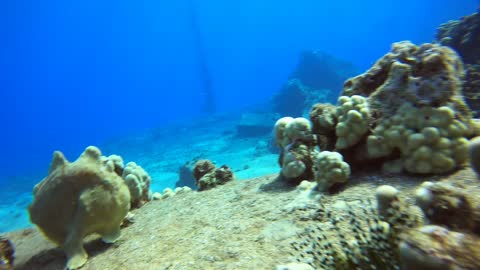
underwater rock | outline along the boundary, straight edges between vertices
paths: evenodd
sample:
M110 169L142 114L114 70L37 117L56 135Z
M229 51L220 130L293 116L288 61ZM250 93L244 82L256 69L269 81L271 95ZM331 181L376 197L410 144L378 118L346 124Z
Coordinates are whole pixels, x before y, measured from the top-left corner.
M272 129L271 127L275 120L274 116L272 114L260 113L243 113L240 122L236 126L236 136L240 138L259 137L270 133Z
M475 137L470 141L469 148L469 161L470 159L471 168L476 172L477 176L480 176L480 137Z
M357 69L353 64L335 57L327 53L317 50L310 50L302 52L299 62L297 65L295 70L291 76L291 78L297 78L305 85L314 89L328 89L333 91L332 96L328 97L334 98L341 89L343 82L349 77L353 76L357 73Z
M273 111L282 115L289 115L297 117L304 116L309 107L318 102L331 102L336 99L337 94L340 90L344 80L352 76L357 73L356 68L350 63L337 59L332 56L320 51L305 51L302 54L295 70L280 90L272 99Z
M466 64L480 64L480 13L477 12L467 16L462 17L460 20L452 20L440 25L437 30L436 39L442 45L451 47L459 53Z
M465 73L466 73L463 86L463 93L466 101L469 106L472 110L474 116L478 118L480 115L480 64L465 64Z
M410 230L402 235L402 240L399 246L399 252L402 269L407 270L441 270L480 269L480 238L475 235L452 231L436 225L427 225L422 227Z
M451 47L457 51L462 58L465 65L466 76L464 81L463 92L467 103L473 111L475 116L478 116L480 112L480 105L479 101L480 91L480 13L477 12L468 16L464 16L459 20L452 20L441 25L437 30L436 41L442 45Z
M15 256L15 250L13 245L11 241L8 239L2 236L0 236L0 269L8 270L13 268Z
M426 181L417 190L415 195L416 203L422 210L430 223L443 226L456 231L464 231L480 235L480 197L476 194L469 192L465 187L446 182L439 182L435 183Z
M215 169L215 165L210 160L202 159L203 160L198 160L195 164L193 168L193 176L196 181L197 181L206 174L211 172Z
M37 226L47 238L63 249L67 256L67 268L76 269L85 264L88 256L83 247L83 241L84 237L94 233L100 234L105 242L114 242L120 235L120 225L130 209L130 192L123 179L115 173L115 166L113 161L101 157L101 153L98 148L91 146L87 148L75 162L70 163L61 152L55 151L48 175L39 183L35 186L33 192L34 198L32 203L28 208L31 222Z
M196 184L198 188L198 191L202 191L206 190L211 189L218 185L222 185L230 181L234 180L234 175L232 171L228 166L224 165L217 167L209 160L199 160L195 165L193 172L194 176L196 180Z
M181 166L179 167L178 172L178 179L176 183L175 182L175 187L179 187L188 186L193 189L196 189L196 181L193 175L193 168L196 162L196 160L192 160L185 163Z

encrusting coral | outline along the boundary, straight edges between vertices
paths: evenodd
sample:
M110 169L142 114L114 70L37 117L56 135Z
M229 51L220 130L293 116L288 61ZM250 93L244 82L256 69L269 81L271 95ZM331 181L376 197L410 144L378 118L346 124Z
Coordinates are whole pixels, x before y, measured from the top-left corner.
M53 159L47 176L34 187L33 193L34 197L32 203L28 208L30 219L43 233L46 237L64 250L67 256L67 268L74 269L84 266L88 256L83 247L83 237L95 233L100 234L105 242L114 242L120 235L120 225L130 209L130 192L124 181L115 171L115 165L113 161L102 156L98 148L91 146L86 148L77 161L70 163L59 150L54 153Z
M468 192L465 188L451 183L441 182L436 183L424 182L418 189L415 198L422 211L410 202L409 198L403 198L396 188L386 185L378 187L376 191L376 210L369 201L364 201L355 207L347 203L347 215L339 215L320 204L313 217L315 223L306 227L305 231L299 234L300 240L293 242L293 260L301 264L307 264L316 269L402 269L407 270L480 269L480 240L478 227L479 221L479 198L477 193Z

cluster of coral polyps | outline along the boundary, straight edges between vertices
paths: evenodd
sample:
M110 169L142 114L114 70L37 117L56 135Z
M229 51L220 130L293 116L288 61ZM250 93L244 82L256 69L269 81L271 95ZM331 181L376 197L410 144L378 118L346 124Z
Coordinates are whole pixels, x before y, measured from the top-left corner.
M67 256L67 269L75 269L84 265L87 260L87 254L83 247L83 240L85 236L95 233L100 234L105 242L114 242L120 235L120 226L131 207L138 207L149 198L150 177L142 168L134 163L129 163L124 168L122 157L114 155L107 157L103 156L98 148L91 146L87 148L75 162L69 162L60 151L55 151L48 175L34 187L32 204L28 208L31 222L41 230L47 238L62 248Z
M279 163L282 169L281 176L296 184L303 180L314 180L318 183L317 188L324 191L329 189L335 185L345 183L350 175L350 168L348 164L343 161L343 157L340 153L327 151L320 152L316 150L316 145L317 137L312 133L310 123L308 119L300 118L285 117L278 120L275 125L275 138L276 142L281 148Z
M360 164L377 164L385 170L391 172L405 172L421 174L433 174L449 172L464 164L468 158L468 140L478 134L478 127L472 119L472 115L462 96L462 80L464 76L463 64L458 55L450 48L434 44L424 44L417 46L407 41L392 44L391 51L378 60L371 68L364 73L348 80L344 84L344 88L336 106L329 104L316 104L310 112L310 123L300 123L303 129L299 129L295 135L278 137L286 127L285 120L277 122L277 143L284 149L281 159L282 171L290 171L289 165L294 169L293 177L309 170L308 159L298 153L299 144L304 145L308 153L312 153L312 145L306 140L313 137L322 150L336 151L342 154L351 167ZM313 173L306 173L301 180L312 178ZM303 166L298 161L303 161L307 170L302 170ZM288 154L293 151L293 158ZM291 126L294 131L296 126Z

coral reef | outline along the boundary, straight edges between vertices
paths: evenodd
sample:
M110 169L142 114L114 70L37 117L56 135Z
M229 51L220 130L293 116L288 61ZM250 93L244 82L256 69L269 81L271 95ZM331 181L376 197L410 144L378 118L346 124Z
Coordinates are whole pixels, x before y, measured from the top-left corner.
M140 166L133 162L128 162L123 170L122 177L127 185L129 189L131 197L131 203L132 207L139 207L145 203L151 200L151 192L150 190L151 178L147 172Z
M308 227L300 235L301 240L291 243L294 248L293 258L299 263L305 263L316 269L401 269L468 269L478 269L480 264L477 259L480 255L480 242L476 227L468 223L479 219L471 215L477 211L460 202L461 196L465 195L464 200L472 203L478 199L478 195L468 195L465 190L459 189L450 184L433 184L428 182L421 185L417 194L422 194L423 201L419 202L425 215L432 221L439 220L446 221L450 227L442 227L438 225L424 225L422 213L406 199L401 197L399 192L396 188L386 185L378 187L376 191L376 210L368 200L354 208L350 204L346 204L347 210L347 216L340 216L321 205L315 212L318 223ZM453 217L456 226L451 226L453 221L447 221L445 215L450 213L457 216ZM455 207L446 212L436 211L442 207ZM443 190L441 194L432 190ZM470 210L470 215L463 215ZM460 215L464 220L460 222ZM336 235L331 235L332 230ZM455 214L455 210L461 213Z
M320 215L318 224L308 226L300 236L300 241L293 242L292 245L294 250L293 257L298 263L304 263L308 264L315 269L335 270L364 269L398 269L398 257L395 252L395 247L396 239L393 234L388 223L380 220L370 202L367 206L355 210L347 204L348 210L348 216L344 216L340 217L320 205ZM334 236L328 236L330 232L335 232Z
M209 160L199 160L195 165L193 170L193 174L196 181L196 184L198 188L198 191L202 191L214 188L218 185L222 185L230 181L234 180L234 174L228 166L224 165L217 167Z
M350 175L350 167L347 163L343 161L342 155L337 152L323 151L316 155L314 162L315 181L317 182L317 188L322 191L329 190L332 186L345 183Z
M415 270L419 269L426 270L442 270L447 269L451 270L458 269L480 269L480 261L477 259L480 258L480 239L475 235L452 231L440 226L432 225L428 225L410 230L403 234L403 239L399 246L399 252L402 269L409 270Z
M315 150L316 140L311 131L311 126L308 119L302 118L283 117L275 122L275 141L277 145L281 147L281 151L279 159L279 163L282 169L282 175L294 183L298 183L302 180L309 179L313 179L314 174L313 170L314 158L318 152Z
M46 237L64 250L67 256L67 268L74 269L81 267L86 261L88 256L83 247L83 237L95 233L100 234L105 242L114 242L120 235L120 225L130 209L130 193L127 186L122 178L116 174L114 161L101 157L100 149L91 146L87 148L75 162L70 163L60 151L54 153L52 162L47 176L35 186L33 191L34 199L28 209L31 221L43 232Z
M454 269L479 269L480 243L478 227L478 194L472 193L468 194L466 190L451 183L437 183L425 182L419 187L415 197L423 212L423 215L417 207L409 203L408 198L403 198L396 188L386 185L378 187L376 191L376 210L368 201L354 207L346 203L347 216L339 216L331 210L320 205L314 218L318 223L307 227L301 234L301 240L292 243L294 250L293 259L299 263L307 264L316 269L400 269L410 270L425 269L429 270ZM424 215L433 224L425 225L423 219ZM333 230L334 236L330 236Z
M465 65L466 76L464 81L463 92L467 103L473 111L475 116L478 117L480 110L480 104L479 100L480 94L480 13L477 12L471 15L462 17L460 20L452 20L441 25L437 30L436 41L444 46L448 46L456 50L462 58Z
M460 185L447 182L439 182L435 183L427 181L423 183L418 189L415 194L416 204L420 207L431 224L439 225L457 231L467 231L480 235L480 197L472 194L464 187Z
M393 43L391 51L382 57L365 73L349 79L344 84L344 88L336 106L327 103L314 105L310 112L310 122L303 118L282 117L275 123L275 140L282 149L279 160L283 175L294 180L298 183L302 180L313 180L312 166L317 156L316 145L323 151L338 151L352 168L378 167L388 172L400 173L405 172L417 174L439 174L453 171L466 164L468 157L468 149L469 139L475 136L479 131L470 111L462 96L462 81L464 74L462 61L452 49L435 44L424 44L417 46L407 41Z
M336 113L336 109L335 105L327 103L324 104L320 103L316 103L311 109L309 115L310 120L312 124L312 133L316 135L317 143L319 148L323 150L327 150L331 151L335 148L336 140L335 134L336 130L336 126L338 121Z
M359 142L362 138L369 130L369 123L370 113L366 99L361 96L355 95L351 97L341 96L338 100L338 104L336 112L337 122L335 129L337 138L335 147L338 149L344 149L352 146Z
M337 142L337 147L344 152L348 162L354 165L357 161L380 160L385 170L396 172L406 172L422 174L449 172L466 163L468 141L474 134L472 115L462 96L461 82L464 74L462 62L452 49L434 44L424 44L418 46L406 41L393 44L392 50L376 62L368 71L345 82L343 94L352 98L357 95L365 97L369 108L364 112L369 114L367 133L363 123L357 137L349 140L361 145L342 149L346 144ZM341 127L340 131L351 135L351 129ZM348 114L356 115L358 119L362 119L354 110ZM346 98L340 97L340 102Z
M11 241L8 239L2 236L0 236L0 269L9 270L7 269L12 269L12 268L14 264L15 254L15 250Z

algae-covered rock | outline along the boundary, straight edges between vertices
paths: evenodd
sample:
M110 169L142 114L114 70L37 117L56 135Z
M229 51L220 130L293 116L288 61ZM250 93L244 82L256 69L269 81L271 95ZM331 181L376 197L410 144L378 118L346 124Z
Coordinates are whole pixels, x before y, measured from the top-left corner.
M67 257L67 268L76 269L84 265L88 257L83 247L83 237L95 233L100 234L105 242L114 242L120 235L120 225L130 209L130 193L123 179L115 173L114 161L102 158L100 150L90 145L75 162L70 163L61 152L55 151L48 175L39 183L35 187L33 192L34 198L32 203L28 208L31 222L37 226L43 232L46 237L64 250Z
M214 188L218 185L222 185L230 181L234 180L234 174L228 166L224 165L217 167L209 160L199 160L195 165L193 170L194 172L194 176L196 180L196 184L198 188L198 191L202 191Z
M416 202L425 214L430 223L442 226L457 231L465 231L480 235L480 197L476 194L470 192L465 187L447 182L439 182L435 183L427 181L423 183L417 190L415 196Z

